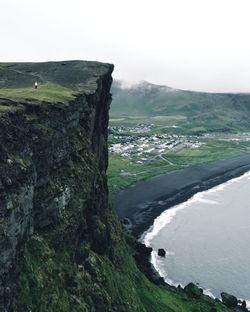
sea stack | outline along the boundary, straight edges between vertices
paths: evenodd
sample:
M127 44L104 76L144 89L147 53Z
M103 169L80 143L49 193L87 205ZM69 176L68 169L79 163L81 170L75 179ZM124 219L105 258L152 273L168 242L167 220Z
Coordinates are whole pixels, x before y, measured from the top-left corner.
M167 256L166 255L166 251L162 248L158 249L158 256L163 257Z

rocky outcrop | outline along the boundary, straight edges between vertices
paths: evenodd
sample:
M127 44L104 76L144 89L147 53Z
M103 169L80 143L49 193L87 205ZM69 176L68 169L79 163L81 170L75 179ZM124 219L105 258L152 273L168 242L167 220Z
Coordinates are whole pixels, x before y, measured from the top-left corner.
M166 255L166 251L162 248L158 249L158 256L163 257L167 256Z
M190 283L184 287L184 290L189 297L197 299L201 297L203 293L203 290L193 283Z
M227 293L223 292L221 294L222 301L227 307L232 308L237 307L238 301L236 297Z
M10 100L1 98L0 113L0 311L11 309L16 287L16 266L20 248L30 235L37 233L51 233L57 230L62 232L55 244L60 245L69 240L76 245L79 239L86 239L94 249L101 253L107 250L105 213L108 209L108 195L105 172L107 167L107 136L108 112L111 99L110 93L112 65L90 62L75 62L32 64L19 64L0 71L1 82L5 82L4 87L26 87L33 84L34 76L39 77L40 81L46 84L48 79L54 83L60 83L72 91L73 96L71 100L53 103L41 101L37 99L19 99Z

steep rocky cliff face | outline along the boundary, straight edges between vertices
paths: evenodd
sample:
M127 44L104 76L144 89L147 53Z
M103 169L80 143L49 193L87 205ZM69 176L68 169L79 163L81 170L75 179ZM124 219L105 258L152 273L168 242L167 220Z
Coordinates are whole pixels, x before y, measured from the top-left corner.
M82 257L75 252L84 249L87 245L100 253L107 252L109 247L107 243L108 231L106 227L108 207L108 195L105 171L107 167L107 137L108 111L111 98L109 92L111 84L111 73L114 66L95 63L68 62L70 63L54 63L46 64L45 69L38 63L39 68L30 64L11 65L0 72L2 80L7 77L5 84L12 87L21 84L33 86L33 82L36 78L42 80L46 79L41 69L49 71L64 72L66 67L68 71L74 72L76 65L79 67L76 72L84 77L78 79L81 84L80 90L74 90L74 97L69 101L62 103L53 103L45 102L35 99L1 99L0 116L0 305L9 308L16 290L17 266L17 260L20 255L20 248L31 235L44 234L47 240L57 249L62 249L66 246L71 246L75 257ZM86 75L87 70L91 71L91 75ZM75 80L70 78L71 85ZM21 78L15 76L23 74ZM34 236L35 241L39 236Z
M9 312L66 312L73 311L100 312L205 311L228 311L226 307L205 296L193 299L182 289L176 289L166 285L159 287L151 283L137 268L132 253L139 261L141 270L145 270L145 262L140 263L142 250L148 257L148 252L140 248L135 252L135 243L132 238L123 233L120 223L109 205L106 171L108 159L107 154L107 136L108 112L111 99L110 93L112 65L93 62L72 61L70 62L0 64L0 311ZM38 81L38 89L33 89L34 81Z

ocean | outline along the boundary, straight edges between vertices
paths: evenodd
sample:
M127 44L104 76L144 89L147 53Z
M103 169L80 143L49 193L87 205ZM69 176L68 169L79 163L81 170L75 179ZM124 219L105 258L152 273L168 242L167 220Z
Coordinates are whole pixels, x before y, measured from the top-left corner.
M220 298L220 293L224 291L243 299L250 300L250 267L249 263L250 253L250 172L206 191L198 193L188 200L165 211L155 220L153 226L141 237L144 243L153 248L151 260L153 264L165 281L172 285L185 285L192 281L204 289L205 293L211 296ZM165 248L167 257L163 258L157 255L158 248Z

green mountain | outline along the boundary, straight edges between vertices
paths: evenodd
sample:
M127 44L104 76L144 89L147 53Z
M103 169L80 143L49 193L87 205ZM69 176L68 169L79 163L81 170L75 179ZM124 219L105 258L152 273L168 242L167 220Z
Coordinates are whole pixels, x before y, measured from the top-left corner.
M113 101L111 109L111 117L145 117L150 118L160 116L170 116L177 117L177 124L190 130L194 128L203 131L226 131L249 130L250 126L249 122L250 114L250 94L222 94L186 91L163 86L155 85L144 81L128 87L124 86L122 81L115 81L112 87Z

